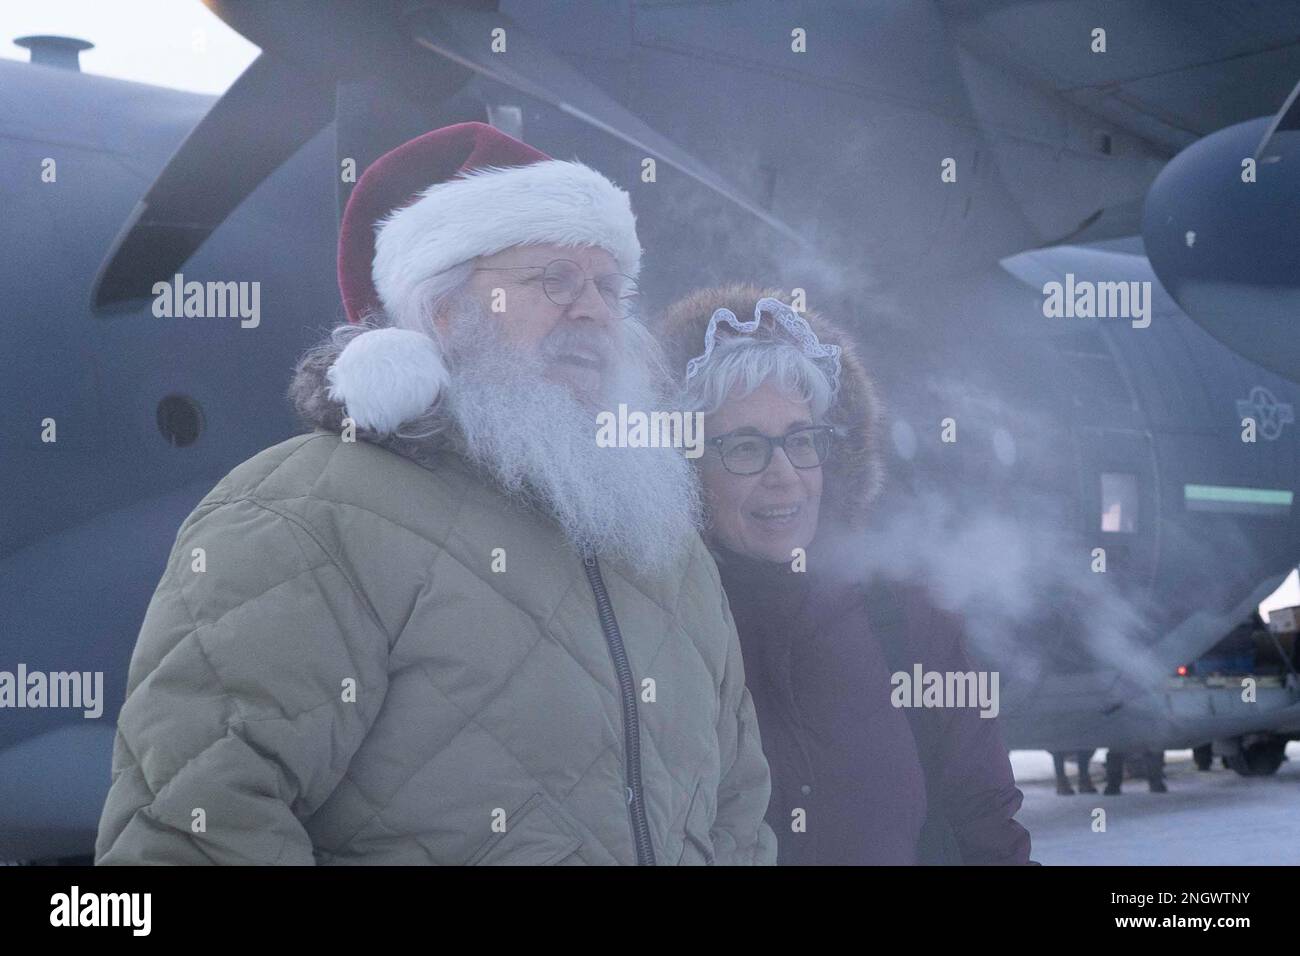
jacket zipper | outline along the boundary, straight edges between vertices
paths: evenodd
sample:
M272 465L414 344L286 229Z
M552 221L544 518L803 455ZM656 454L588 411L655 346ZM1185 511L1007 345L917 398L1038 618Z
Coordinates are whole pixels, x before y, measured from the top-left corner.
M596 600L598 613L606 642L613 660L621 691L629 812L636 851L636 860L638 866L655 865L655 858L644 805L641 770L639 722L633 677L617 621L594 553L588 550L583 556L585 570Z

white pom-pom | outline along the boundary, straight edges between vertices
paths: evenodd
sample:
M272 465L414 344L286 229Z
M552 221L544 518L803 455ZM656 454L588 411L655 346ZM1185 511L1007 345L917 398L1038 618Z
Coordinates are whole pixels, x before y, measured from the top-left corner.
M393 432L403 423L427 411L450 379L436 342L426 334L395 328L381 328L359 334L349 342L327 372L329 398L343 405L348 416L359 426L383 435Z

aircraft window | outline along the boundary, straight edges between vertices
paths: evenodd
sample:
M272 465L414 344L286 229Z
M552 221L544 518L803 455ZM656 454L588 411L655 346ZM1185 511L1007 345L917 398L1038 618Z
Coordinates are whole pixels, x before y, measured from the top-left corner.
M191 397L180 395L168 395L159 402L157 409L157 422L160 433L169 444L176 447L184 447L194 443L203 429L203 414L198 404Z
M1104 473L1100 475L1101 485L1101 532L1132 533L1136 532L1138 513L1138 483L1135 475L1124 473Z

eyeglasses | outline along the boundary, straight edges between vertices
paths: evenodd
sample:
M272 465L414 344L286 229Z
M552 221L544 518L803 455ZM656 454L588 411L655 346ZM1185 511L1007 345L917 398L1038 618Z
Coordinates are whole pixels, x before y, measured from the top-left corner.
M760 434L732 432L710 439L708 443L718 449L724 468L733 475L758 475L767 468L773 456L775 447L782 447L792 466L799 469L808 469L820 466L829 458L835 433L834 426L822 425L796 429L781 437L772 437Z
M639 292L636 282L632 277L619 273L609 273L589 279L580 265L572 260L556 259L544 266L477 268L474 272L489 271L535 271L541 273L542 288L549 300L558 305L565 306L573 304L580 297L587 281L593 282L602 299L616 318L627 318L635 313Z

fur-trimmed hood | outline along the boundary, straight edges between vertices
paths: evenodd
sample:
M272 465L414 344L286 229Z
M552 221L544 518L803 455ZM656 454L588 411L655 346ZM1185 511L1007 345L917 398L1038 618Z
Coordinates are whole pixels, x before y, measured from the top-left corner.
M356 421L356 438L382 446L430 468L442 450L464 454L463 441L447 413L445 381L446 371L439 361L426 362L418 369L395 367L391 351L411 353L405 338L384 348L363 350L362 336L376 342L394 332L404 337L424 336L415 333L361 324L339 326L298 361L287 394L301 422L307 427L341 434L345 416ZM386 404L387 428L371 427L356 406L365 399L373 409L376 403ZM345 352L356 357L352 382L341 378L338 367ZM394 379L404 371L409 379L429 378L428 386L395 383ZM343 394L355 396L344 401Z
M831 459L824 465L823 522L835 522L847 530L864 527L870 506L883 487L884 471L878 445L884 412L875 386L857 356L853 338L834 322L814 312L802 313L821 342L841 347L840 388L825 420L840 430ZM653 327L663 346L672 372L680 383L689 360L703 353L705 330L715 309L727 308L743 321L752 317L758 300L768 296L785 302L789 297L779 290L739 283L693 291L667 308Z

